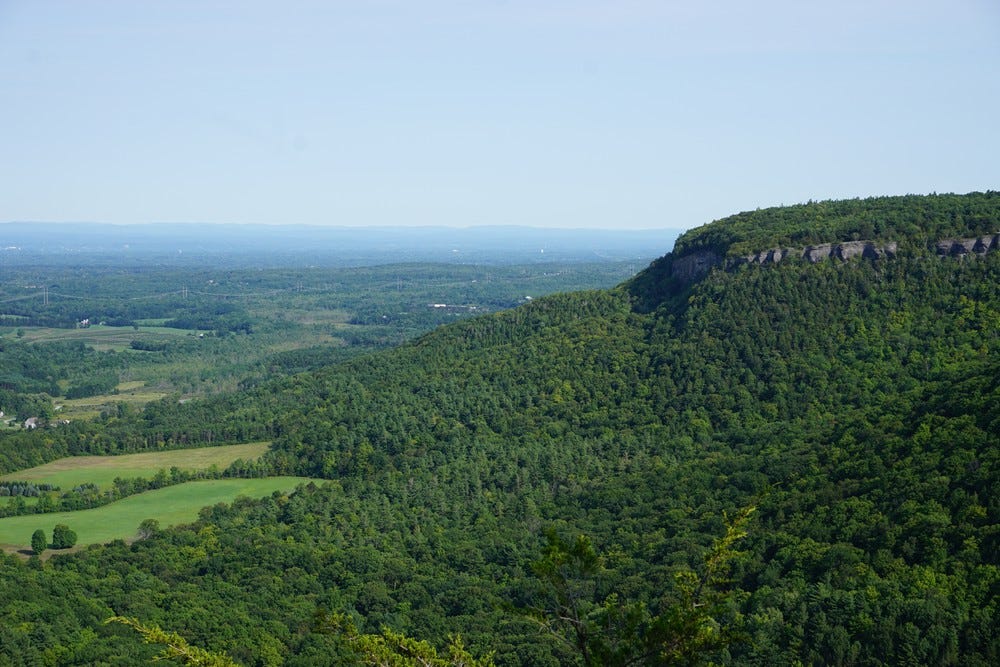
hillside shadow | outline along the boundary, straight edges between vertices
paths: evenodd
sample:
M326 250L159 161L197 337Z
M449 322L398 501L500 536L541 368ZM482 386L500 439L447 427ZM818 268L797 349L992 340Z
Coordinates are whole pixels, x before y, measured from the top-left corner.
M679 280L673 276L673 254L670 253L652 262L649 266L622 286L630 297L634 311L645 314L658 310L665 306L670 312L679 313L684 308L691 290L691 284Z

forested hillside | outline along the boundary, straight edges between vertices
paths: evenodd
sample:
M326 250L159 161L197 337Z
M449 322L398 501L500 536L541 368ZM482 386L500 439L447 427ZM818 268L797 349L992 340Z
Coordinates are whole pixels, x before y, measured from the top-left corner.
M101 622L119 614L175 631L190 642L248 665L355 664L357 646L328 618L350 618L363 633L389 628L443 647L458 633L472 653L505 665L678 663L891 665L990 665L1000 663L1000 358L1000 252L938 257L937 239L1000 233L1000 193L827 202L753 212L713 223L680 238L676 251L617 289L555 295L503 312L450 324L399 348L247 388L239 395L146 407L146 413L108 417L104 426L124 435L135 427L134 448L150 448L174 423L190 437L275 438L259 472L324 477L329 484L203 510L199 523L47 561L0 560L0 664L133 664L157 652L126 627ZM677 280L669 270L676 257L703 247L728 256L784 245L857 240L897 241L901 251L890 257L716 267L695 283ZM728 546L722 573L711 549L747 507L746 537ZM572 544L595 547L584 568L551 568ZM569 590L579 617L576 625L553 620L551 601ZM683 616L693 595L714 595L701 616ZM75 437L90 442L104 438L95 424Z

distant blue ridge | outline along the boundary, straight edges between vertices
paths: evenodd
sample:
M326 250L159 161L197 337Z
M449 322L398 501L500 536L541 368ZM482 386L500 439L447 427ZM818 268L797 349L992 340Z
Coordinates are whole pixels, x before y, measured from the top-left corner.
M86 222L0 222L0 260L8 264L59 263L71 259L74 264L120 265L125 266L150 263L186 265L203 262L207 257L222 258L230 266L355 266L408 262L430 262L507 264L543 262L602 262L651 260L668 252L683 229L635 230L577 229L500 226L466 227L372 227L171 223L116 225Z

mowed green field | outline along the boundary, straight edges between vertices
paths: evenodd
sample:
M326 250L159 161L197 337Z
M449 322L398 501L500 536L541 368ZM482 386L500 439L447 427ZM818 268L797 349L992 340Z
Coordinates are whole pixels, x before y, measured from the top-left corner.
M247 444L131 454L115 456L84 456L63 458L43 465L0 476L0 481L29 481L56 485L64 492L84 483L92 483L103 489L111 486L115 478L151 478L161 470L170 470L173 466L186 471L206 470L215 465L222 470L237 459L255 460L266 452L270 443L261 442Z
M106 506L89 510L0 518L0 546L9 550L29 548L31 535L37 528L44 530L49 540L55 524L65 524L78 534L78 546L136 537L138 526L144 519L157 519L163 528L195 521L200 508L220 503L228 503L240 496L261 497L269 495L275 491L289 492L299 485L311 482L322 483L322 480L299 477L284 476L258 479L229 479L196 481L168 487L132 496Z

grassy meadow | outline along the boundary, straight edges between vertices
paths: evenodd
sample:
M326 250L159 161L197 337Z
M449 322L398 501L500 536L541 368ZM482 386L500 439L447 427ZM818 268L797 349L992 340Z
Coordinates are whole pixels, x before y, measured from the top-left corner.
M32 533L40 528L46 532L46 537L51 540L52 529L57 524L65 524L78 534L77 546L108 542L117 539L133 539L140 523L146 519L157 519L163 528L195 521L200 508L220 503L228 503L240 496L263 497L275 491L289 492L299 485L318 480L301 477L284 476L258 479L230 479L195 481L168 487L132 496L103 507L88 510L19 516L0 519L0 545L6 550L21 550L29 548Z
M77 419L91 419L100 415L102 411L111 409L118 403L124 403L136 408L140 407L150 402L162 399L168 395L168 391L146 388L146 382L139 380L119 383L115 393L74 399L67 399L63 398L58 400L60 418Z
M43 465L0 476L0 481L27 481L52 484L65 491L87 482L92 483L103 489L112 485L114 478L151 478L161 470L168 470L173 467L188 471L205 470L215 466L222 469L237 459L256 460L268 450L269 442L256 443L110 456L83 456L62 458Z

